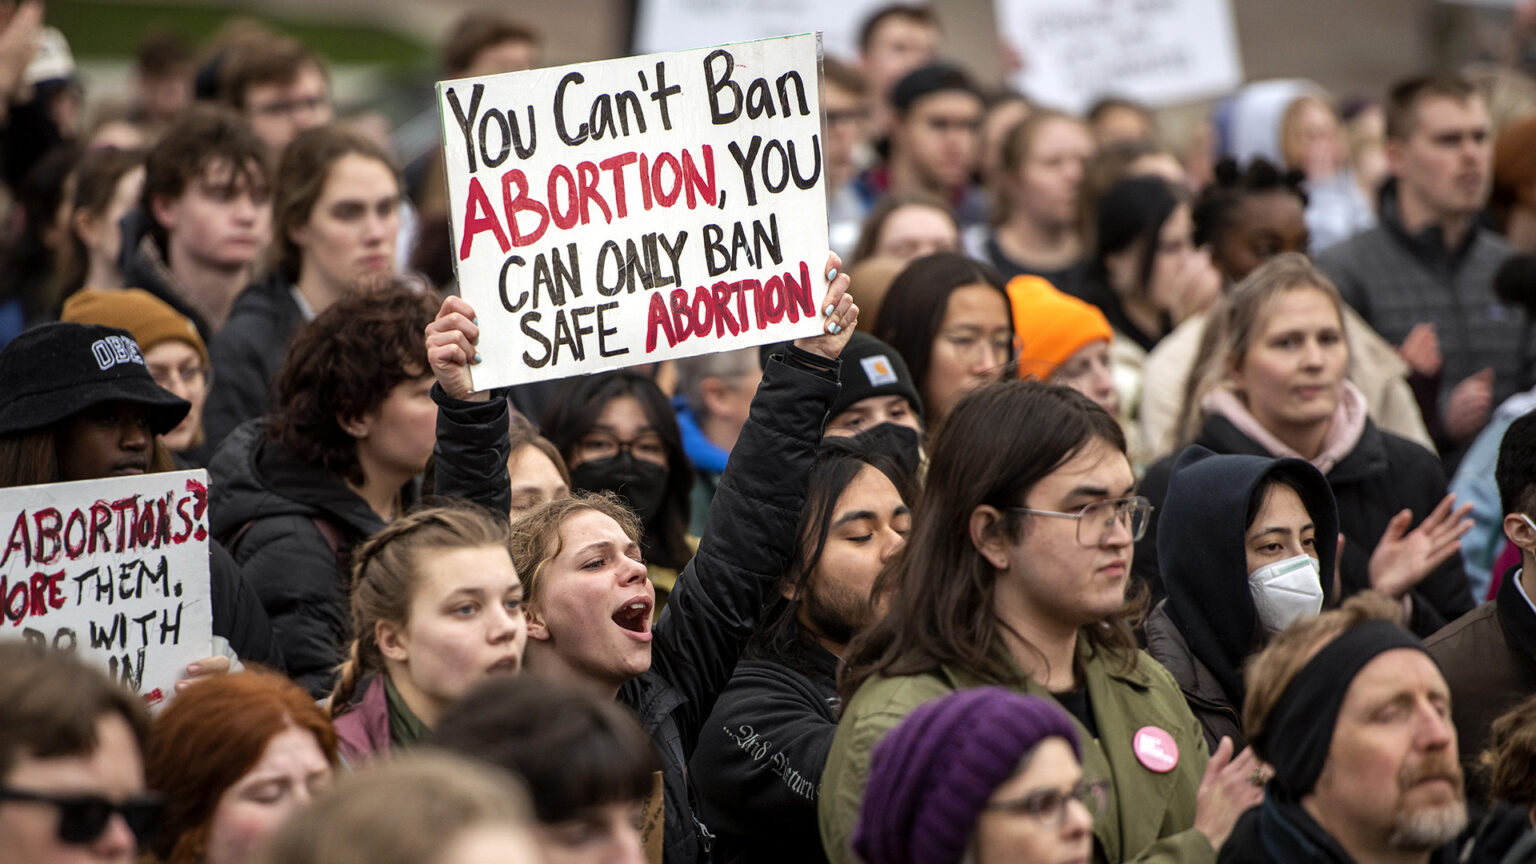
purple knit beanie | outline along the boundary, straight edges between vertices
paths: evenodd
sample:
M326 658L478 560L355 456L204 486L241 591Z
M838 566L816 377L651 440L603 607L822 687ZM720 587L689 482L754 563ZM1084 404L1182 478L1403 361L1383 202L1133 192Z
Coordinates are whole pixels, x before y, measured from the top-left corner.
M852 847L864 864L953 864L960 861L983 808L996 789L1015 773L1024 755L1047 737L1064 737L1081 760L1080 741L1072 720L1060 707L1048 701L994 686L956 692L918 707L873 748L863 805L852 839Z

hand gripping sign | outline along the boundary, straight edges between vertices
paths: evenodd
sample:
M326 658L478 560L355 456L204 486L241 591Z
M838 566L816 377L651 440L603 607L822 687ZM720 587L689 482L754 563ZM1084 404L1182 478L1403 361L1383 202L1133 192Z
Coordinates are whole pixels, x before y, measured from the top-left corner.
M0 639L24 639L42 650L70 650L107 670L111 677L138 693L151 705L169 698L188 664L214 654L211 619L206 470L0 489L0 530L7 532L0 556Z
M438 83L455 259L461 293L475 308L483 335L477 347L483 361L470 368L478 390L764 344L822 332L818 304L829 286L824 272L827 242L819 35L804 35Z

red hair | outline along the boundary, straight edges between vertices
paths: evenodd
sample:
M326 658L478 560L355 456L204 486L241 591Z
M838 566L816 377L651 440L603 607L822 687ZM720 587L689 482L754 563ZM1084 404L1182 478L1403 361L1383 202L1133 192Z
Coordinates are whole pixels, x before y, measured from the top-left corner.
M272 737L292 726L312 733L330 765L338 762L336 734L328 718L307 692L282 675L263 670L219 676L199 683L178 695L154 722L146 753L146 778L148 787L166 796L166 808L153 849L155 858L167 864L192 864L201 860L213 814L223 794L256 764Z

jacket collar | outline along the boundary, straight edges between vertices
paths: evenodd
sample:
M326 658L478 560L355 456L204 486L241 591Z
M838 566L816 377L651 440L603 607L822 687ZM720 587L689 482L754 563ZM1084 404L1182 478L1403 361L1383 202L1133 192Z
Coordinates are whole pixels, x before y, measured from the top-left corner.
M351 707L335 720L334 725L342 752L352 761L359 762L371 756L388 755L391 749L390 736L390 722L387 696L384 684L384 674L374 676L365 688L361 697Z
M1126 668L1126 664L1097 647L1089 640L1084 630L1080 629L1077 637L1076 664L1084 679L1079 684L1092 687L1092 682L1112 679L1143 691L1151 688L1152 682L1140 665ZM1031 695L1050 697L1050 691L1027 675L1000 642L995 652L1012 674L1014 682L994 681L973 670L950 663L941 664L941 675L954 689L965 689L982 686L1019 686L1015 682L1024 682L1021 689Z
M1505 572L1497 596L1496 616L1507 642L1521 657L1528 664L1536 665L1536 613L1518 588L1517 580L1522 568L1517 563Z
M1389 178L1382 186L1379 196L1379 219L1386 232L1425 264L1436 269L1454 273L1465 260L1481 229L1475 218L1471 220L1468 230L1455 247L1447 247L1441 226L1433 223L1413 233L1403 223L1397 178Z
M1383 436L1373 420L1367 418L1358 442L1354 449L1342 458L1327 475L1331 484L1352 482L1387 472L1388 462ZM1265 456L1273 456L1264 447L1245 435L1225 417L1211 415L1205 422L1196 442L1218 453L1245 454Z

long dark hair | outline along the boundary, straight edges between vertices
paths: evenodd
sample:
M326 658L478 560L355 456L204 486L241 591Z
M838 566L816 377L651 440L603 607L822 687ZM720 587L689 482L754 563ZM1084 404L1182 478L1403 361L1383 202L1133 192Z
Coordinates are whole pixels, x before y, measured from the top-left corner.
M1100 201L1097 210L1096 245L1089 262L1089 275L1106 286L1110 285L1105 262L1108 256L1124 251L1140 243L1136 294L1145 294L1157 255L1158 237L1164 224L1186 197L1161 177L1137 176L1123 179L1112 186Z
M911 476L895 458L879 449L877 442L866 435L824 439L811 472L804 505L796 530L796 549L790 565L781 578L779 587L792 589L794 600L779 595L766 609L761 625L743 654L743 659L771 660L807 674L814 670L813 655L797 621L803 600L812 589L811 576L823 555L840 496L866 466L886 475L906 503L916 496Z
M884 571L875 590L888 598L888 613L850 645L839 688L844 704L869 677L924 674L946 663L964 667L1000 684L1022 684L1003 651L1003 628L993 609L996 573L970 539L970 515L981 504L991 505L1008 515L994 527L1012 541L1020 537L1024 518L1009 509L1019 506L1033 486L1097 439L1124 453L1126 442L1118 423L1091 400L1069 388L1007 378L969 393L960 400L935 441L926 483L906 546ZM1145 600L1133 593L1119 612L1085 630L1091 643L1117 657L1128 669L1136 663L1137 646L1131 626ZM1026 634L1013 634L1027 644Z
M990 265L953 252L939 252L914 260L895 278L882 303L871 334L895 349L904 359L920 393L924 391L933 344L943 320L950 294L960 287L979 284L994 287L1008 304L1004 280L1000 272ZM1009 315L1010 331L1013 322Z
M574 466L573 457L583 438L591 432L608 402L622 396L632 396L639 402L649 424L661 440L668 462L667 489L663 506L650 524L645 525L641 545L646 561L679 571L693 555L686 538L690 515L690 496L694 480L692 467L682 447L680 430L673 410L665 395L651 379L632 371L622 371L567 379L560 386L541 416L541 431L558 449L567 466Z

